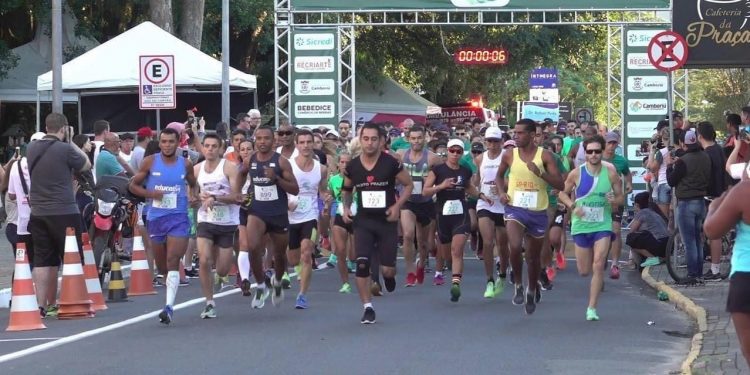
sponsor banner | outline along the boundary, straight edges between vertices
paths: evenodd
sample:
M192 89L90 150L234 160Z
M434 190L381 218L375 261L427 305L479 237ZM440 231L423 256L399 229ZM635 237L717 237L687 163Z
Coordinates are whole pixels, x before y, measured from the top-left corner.
M655 129L657 122L643 121L628 121L626 127L626 133L629 138L651 138L655 132Z
M529 89L554 89L558 88L558 74L557 69L553 68L537 68L530 71L529 84Z
M666 116L668 112L668 103L667 99L628 99L626 103L627 109L627 114L633 116L656 115L661 115Z
M538 102L559 103L559 93L558 89L529 89L529 97L530 101L534 102Z
M627 53L627 64L626 62L627 69L638 70L655 70L654 66L651 63L648 57L648 54L644 52L645 53Z
M307 34L295 34L293 44L295 50L332 50L336 47L335 40L335 33L311 33Z
M627 92L661 92L665 93L668 92L668 80L666 76L631 76L627 78Z
M291 4L292 10L383 10L388 9L399 10L403 9L452 10L466 8L485 8L503 10L527 10L554 9L567 10L594 9L654 9L669 10L669 0L555 0L536 1L520 0L381 0L377 1L365 0L292 0Z
M628 144L626 147L626 156L629 161L638 163L631 163L631 166L635 164L642 165L642 161L644 157L648 156L648 153L646 151L645 153L641 152L641 147L640 143L636 144ZM631 167L632 170L635 167Z
M296 79L294 82L294 93L301 96L318 95L331 95L335 94L336 84L333 79Z
M680 0L680 6L674 6L673 13L673 30L684 37L688 45L689 53L685 68L711 68L750 67L750 4L749 0Z
M633 184L646 184L644 177L648 171L647 170L646 168L640 167L632 167L634 168L630 168L632 177L632 180Z
M332 56L303 56L299 57L295 57L293 71L297 73L331 73L335 71L335 58Z
M628 30L626 36L626 40L627 46L632 47L647 47L652 38L656 35L663 30Z
M336 115L334 102L296 102L293 109L294 118L307 119L334 118Z
M559 105L556 103L530 102L523 102L522 107L522 117L531 119L535 121L543 121L546 117L554 120L559 118Z

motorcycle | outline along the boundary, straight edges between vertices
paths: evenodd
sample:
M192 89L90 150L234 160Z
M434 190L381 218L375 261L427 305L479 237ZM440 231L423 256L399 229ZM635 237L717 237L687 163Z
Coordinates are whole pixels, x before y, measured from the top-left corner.
M104 283L106 277L110 272L112 262L121 260L130 260L128 255L122 254L122 239L132 237L133 231L137 222L137 200L128 190L129 179L121 176L102 176L94 189L94 200L84 210L84 217L90 218L88 230L97 267L100 283Z

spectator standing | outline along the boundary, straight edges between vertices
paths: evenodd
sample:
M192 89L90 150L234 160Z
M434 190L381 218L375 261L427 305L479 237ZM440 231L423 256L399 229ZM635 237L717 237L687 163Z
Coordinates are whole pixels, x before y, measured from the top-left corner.
M154 137L154 133L148 126L144 126L137 130L136 139L137 143L134 147L130 162L130 165L133 170L136 171L140 169L140 165L144 157L145 151L148 144Z
M110 133L105 136L105 142L96 161L95 174L96 179L98 180L103 176L121 176L126 177L133 174L128 172L125 168L125 166L130 167L123 160L119 158L120 146L120 141L119 136L115 133Z
M7 193L9 198L16 202L16 215L14 223L16 230L15 237L17 243L22 242L26 245L26 249L29 254L32 254L29 259L33 262L33 256L34 250L32 238L28 230L28 225L31 213L31 209L29 203L29 197L31 181L28 166L28 161L26 157L21 157L8 171L9 176L8 189ZM46 134L39 132L32 135L31 140L32 143L42 139Z
M737 114L731 113L726 116L726 126L728 134L727 139L724 144L724 153L727 158L729 157L736 146L740 130L740 127L742 123L741 116Z
M260 126L262 121L262 117L260 111L256 109L250 109L247 113L248 118L247 119L249 126L249 134L247 134L248 137L252 137L256 129Z
M734 141L734 147L731 153L727 159L726 169L729 173L731 164L740 163L747 163L750 159L750 106L748 107L744 107L740 116L741 124L739 125L737 134Z
M98 158L101 148L104 144L104 139L106 135L110 132L110 123L105 120L96 120L93 125L94 131L93 150L88 154L90 162L92 166L91 169L95 171L96 167L96 161ZM94 176L94 181L96 184L96 176Z
M134 145L134 138L132 133L125 133L120 136L120 142L121 140L119 155L126 163L129 163L132 157L132 153Z
M74 144L66 142L72 137L72 127L68 126L65 116L59 113L51 113L45 119L47 135L30 145L27 153L30 175L30 197L31 213L28 229L34 239L33 263L34 267L32 276L35 284L37 299L42 316L48 313L56 315L57 274L64 252L67 227L73 227L79 240L82 231L80 214L73 189L73 171L82 172L91 169L91 164L86 154Z
M86 206L86 205L92 202L93 198L93 187L95 186L93 174L91 170L86 170L88 171L74 173L75 179L77 186L75 190L76 200L81 213ZM84 134L78 134L73 137L73 143L87 154L91 152L93 145L88 136Z

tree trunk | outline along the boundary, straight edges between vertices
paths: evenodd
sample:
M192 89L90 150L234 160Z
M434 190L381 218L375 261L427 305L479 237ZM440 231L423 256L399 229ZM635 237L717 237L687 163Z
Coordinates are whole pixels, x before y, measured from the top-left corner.
M205 0L184 0L182 4L182 13L180 30L181 39L197 49L201 49L203 23L204 17Z
M150 18L153 23L170 33L174 33L172 10L172 4L171 0L149 0L149 4Z

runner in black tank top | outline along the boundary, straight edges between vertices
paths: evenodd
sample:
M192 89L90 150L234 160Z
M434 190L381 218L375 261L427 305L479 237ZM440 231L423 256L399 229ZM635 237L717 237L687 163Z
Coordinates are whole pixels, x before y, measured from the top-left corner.
M397 225L400 209L411 193L413 187L411 179L400 163L391 156L381 152L385 139L385 130L373 124L366 124L362 128L359 138L363 153L351 161L347 166L345 171L344 186L342 190L345 222L352 222L350 205L352 201L352 189L357 188L357 214L354 221L355 248L357 268L356 272L358 291L365 310L361 323L370 324L375 322L375 312L372 306L369 286L370 274L370 260L374 254L378 254L382 267L382 271L387 291L395 290L395 270L397 242ZM397 182L404 186L401 197L397 200L395 188Z
M262 238L265 233L269 233L273 244L275 277L271 281L274 290L272 300L276 306L283 300L283 290L281 286L281 279L286 269L286 253L288 238L287 194L297 195L300 191L288 160L273 151L273 130L269 127L260 127L255 131L256 145L256 152L251 156L248 174L251 180L251 188L253 192L253 198L248 209L247 229L248 243L252 257L250 262L247 252L240 252L238 259L238 267L242 278L241 287L244 296L250 295L249 268L252 264L252 270L258 285L252 304L252 308L262 308L268 295L265 285L262 259L264 250Z

